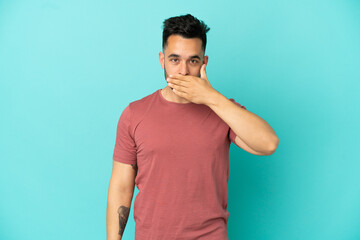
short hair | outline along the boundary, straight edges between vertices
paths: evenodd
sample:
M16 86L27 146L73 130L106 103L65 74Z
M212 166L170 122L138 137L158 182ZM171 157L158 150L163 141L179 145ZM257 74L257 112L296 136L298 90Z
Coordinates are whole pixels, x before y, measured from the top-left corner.
M206 34L210 29L203 21L199 20L190 14L186 14L188 15L183 15L169 18L163 21L163 37L162 48L164 49L167 45L167 41L170 35L175 34L179 35L185 38L200 38L202 41L202 48L205 54L206 45L207 41Z

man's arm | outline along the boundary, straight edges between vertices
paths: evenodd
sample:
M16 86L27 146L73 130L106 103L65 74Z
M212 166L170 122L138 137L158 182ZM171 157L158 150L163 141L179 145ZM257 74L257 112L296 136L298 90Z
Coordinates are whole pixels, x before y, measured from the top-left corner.
M242 142L246 144L246 146L250 148L259 155L271 155L276 149L278 145L279 140L275 132L271 127L265 120L253 113L245 109L244 109L232 102L219 92L215 90L212 94L210 94L206 105L210 107L222 120L227 123L241 141L237 141L240 145ZM252 153L251 151L248 152Z
M137 168L136 164L131 164L133 165L122 163L117 161L113 161L113 169L109 185L107 207L106 220L107 240L121 240L128 218L132 201L135 183L135 179L137 172Z
M238 106L212 87L207 77L205 68L207 63L205 63L201 66L200 73L200 78L195 76L184 76L180 74L175 74L171 75L167 78L168 84L172 89L175 94L197 104L204 104L211 108L223 121L227 123L241 141L236 141L241 145L246 146L252 149L251 153L257 153L257 155L270 155L276 150L279 140L273 129L271 127L265 120L253 113Z
M267 154L260 152L258 152L254 150L248 146L242 141L237 135L235 138L235 143L234 141L235 145L236 145L246 151L252 154L257 155L271 155L271 153L267 153Z

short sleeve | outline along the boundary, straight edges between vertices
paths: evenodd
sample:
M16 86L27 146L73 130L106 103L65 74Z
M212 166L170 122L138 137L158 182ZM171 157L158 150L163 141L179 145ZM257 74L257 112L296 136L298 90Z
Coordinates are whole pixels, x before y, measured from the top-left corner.
M123 110L123 111L119 119L117 127L116 139L115 144L113 156L113 160L129 164L136 164L137 162L136 151L136 145L130 129L131 117L131 113L129 105Z
M235 143L235 141L236 135L234 131L229 127L229 134L228 136L230 140L234 143ZM246 111L246 107L240 104L233 99L231 97L229 100L233 102L237 105L245 109Z

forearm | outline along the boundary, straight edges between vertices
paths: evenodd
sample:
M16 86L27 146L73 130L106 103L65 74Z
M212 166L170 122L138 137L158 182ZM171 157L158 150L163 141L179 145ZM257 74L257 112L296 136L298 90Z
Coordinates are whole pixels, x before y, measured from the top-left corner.
M223 120L224 120L239 138L241 138L248 146L257 151L262 152L267 152L272 149L276 148L278 140L277 136L272 128L265 120L253 113L238 106L232 102L220 93L216 91L209 98L208 106Z
M132 198L133 196L133 192L120 191L116 186L112 186L110 182L109 188L107 206L106 218L106 222L107 240L121 240L124 231L126 226L130 210Z

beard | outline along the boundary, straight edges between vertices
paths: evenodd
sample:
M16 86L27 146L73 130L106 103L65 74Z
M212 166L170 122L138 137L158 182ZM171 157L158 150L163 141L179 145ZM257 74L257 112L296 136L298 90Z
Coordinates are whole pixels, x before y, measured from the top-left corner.
M166 66L164 62L164 72L166 84L168 84L167 79L168 78L168 74L166 70ZM173 88L169 86L170 89L173 90Z

